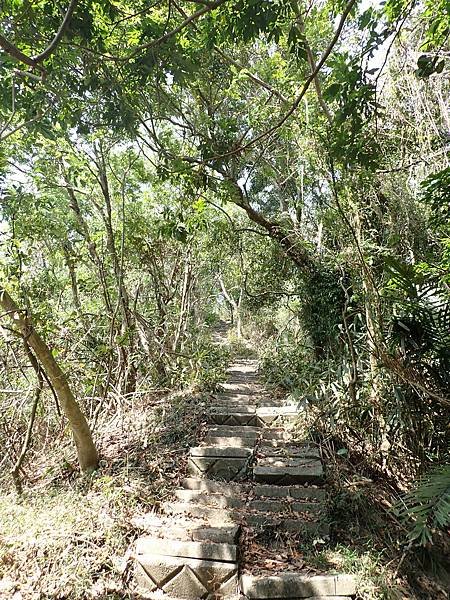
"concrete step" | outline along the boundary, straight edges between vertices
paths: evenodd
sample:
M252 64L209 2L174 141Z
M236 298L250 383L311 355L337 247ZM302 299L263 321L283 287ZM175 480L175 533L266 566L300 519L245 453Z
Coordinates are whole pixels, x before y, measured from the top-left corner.
M251 413L239 411L234 411L230 412L225 409L218 408L216 411L212 411L207 416L208 423L217 425L240 426L260 426L261 421L257 418L255 412Z
M256 482L280 485L305 484L305 483L320 484L324 482L324 474L321 461L316 459L288 458L267 457L258 460L256 465L253 468L253 475Z
M210 408L209 412L210 414L223 413L227 413L232 414L236 413L251 414L255 414L257 409L256 405L251 403L231 402L217 402Z
M219 493L210 493L199 490L182 489L178 490L175 490L175 494L178 499L184 502L191 502L200 505L221 508L243 508L245 505L245 500L235 495L226 495Z
M189 474L197 477L204 477L229 481L241 479L247 475L250 463L253 457L253 448L243 447L226 447L207 445L191 447L188 462L188 470Z
M137 516L132 519L132 524L137 528L149 535L159 538L169 538L182 541L209 541L217 543L221 543L236 544L239 536L239 527L234 525L210 527L201 519L188 517L187 515L181 514L176 516L151 513L149 514Z
M295 518L286 517L282 515L277 517L274 513L248 513L245 517L246 525L261 530L266 533L269 531L274 535L278 532L297 534L310 536L313 535L328 536L330 532L329 524L319 519Z
M247 598L256 600L269 599L295 599L321 597L327 597L331 600L339 598L352 596L356 594L356 581L353 575L324 575L310 576L293 573L284 573L273 576L267 576L244 574L240 576L240 589Z
M311 515L311 518L316 518L324 512L323 504L316 502L294 502L290 499L282 498L280 499L259 499L249 501L248 506L247 506L249 510L257 512L276 513L276 515L301 513Z
M203 519L209 526L214 527L226 525L240 525L243 516L235 509L225 509L193 504L193 503L179 501L181 502L168 502L163 504L162 508L166 514L179 515L184 515L198 519Z
M297 418L297 412L290 407L277 406L257 407L250 405L249 406L235 409L231 408L217 406L212 408L207 415L208 423L219 425L265 427L271 425L293 424Z
M184 489L197 490L209 493L217 493L232 496L241 497L242 493L247 493L250 488L249 484L228 483L205 479L192 477L182 479L181 484Z
M190 457L215 457L227 459L230 458L250 458L253 454L253 448L249 447L223 447L216 445L206 445L202 446L190 447Z
M324 501L326 497L326 492L324 488L309 486L308 487L297 485L286 486L240 483L228 483L199 478L186 478L181 481L183 488L190 490L195 490L210 493L222 494L228 497L234 497L241 498L247 496L251 496L255 498L260 498L273 499L283 497L290 497L296 501Z
M262 512L282 514L306 513L313 515L316 519L323 511L323 505L319 502L304 502L295 501L291 498L279 498L277 499L269 498L248 499L244 496L230 495L226 495L219 493L210 493L199 490L180 489L175 491L176 498L185 503L192 503L199 505L224 509L228 508L233 509L242 509L246 508L252 512Z
M263 433L263 429L258 427L244 426L240 426L218 425L216 426L211 426L207 428L206 433L207 436L232 437L247 437L253 439L258 439L261 435Z
M209 446L213 445L223 447L237 447L235 448L246 447L253 449L256 443L256 438L247 437L243 437L211 436L207 435L202 442L202 445Z
M276 440L262 440L258 451L258 455L260 458L271 457L294 457L315 458L320 459L321 457L320 450L315 446L307 443L295 444L284 441Z
M135 575L139 590L146 594L153 593L155 597L174 598L182 600L196 600L210 598L221 600L238 594L238 575L236 563L190 558L183 558L153 554L142 554L136 553L136 570Z
M229 562L236 562L237 558L237 547L235 544L221 543L217 543L209 541L178 541L180 540L148 536L143 536L136 541L136 552L141 555L159 555L186 558L193 558L205 560L209 560Z
M268 498L285 497L289 496L292 498L300 501L304 500L310 501L314 500L318 502L323 502L326 497L326 489L309 486L308 487L292 485L293 486L260 485L256 485L252 488L252 492L255 497L263 497Z
M247 379L246 381L237 379L238 380L230 380L226 383L220 384L221 391L251 395L264 392L265 391L263 386L255 381L249 382Z

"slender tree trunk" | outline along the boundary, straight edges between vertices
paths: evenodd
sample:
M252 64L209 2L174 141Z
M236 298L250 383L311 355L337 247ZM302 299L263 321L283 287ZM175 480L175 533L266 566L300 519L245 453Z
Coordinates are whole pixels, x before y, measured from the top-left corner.
M239 340L242 334L241 327L241 322L240 307L242 296L242 289L241 289L238 304L233 297L226 288L221 275L218 278L222 293L229 305L231 309L232 318L231 320L233 325L236 321L236 334Z
M65 261L69 272L71 284L72 296L74 305L83 328L86 335L91 337L89 321L83 311L79 295L77 275L75 265L75 260L71 251L72 250L71 246L68 242L63 245L63 252Z
M135 326L132 313L130 306L129 296L124 281L123 258L123 238L122 241L122 255L119 259L115 244L115 238L112 221L112 201L106 169L106 165L102 147L100 145L99 154L99 158L97 165L99 175L98 179L105 202L106 211L99 210L105 224L106 234L107 246L111 259L117 287L118 300L122 314L122 322L121 333L122 337L128 336L128 348L123 346L119 349L121 362L124 370L124 389L125 393L131 393L135 391L137 379L137 371L132 358L133 350L135 339L134 330ZM122 235L123 237L125 224L124 222L125 214L122 206Z
M371 389L370 398L379 430L379 447L382 457L382 468L386 467L390 445L388 438L385 419L383 414L382 391L382 382L379 361L380 348L383 347L381 331L382 331L381 315L378 311L378 300L376 296L376 292L373 277L368 270L362 264L361 273L364 295L364 305L366 325L368 337L369 361L371 377ZM360 215L356 207L355 216L355 231L359 247L363 248L364 241L363 230Z
M98 466L98 453L85 417L82 412L71 390L65 375L54 358L50 349L44 341L38 334L24 311L20 310L6 290L0 288L0 304L17 327L39 361L52 384L64 413L70 425L76 446L81 471L90 472Z

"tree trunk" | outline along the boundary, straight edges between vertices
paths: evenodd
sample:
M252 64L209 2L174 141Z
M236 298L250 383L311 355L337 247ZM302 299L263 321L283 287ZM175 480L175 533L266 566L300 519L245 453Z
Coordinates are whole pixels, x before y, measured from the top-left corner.
M242 287L241 289L238 304L235 300L231 293L228 292L222 278L219 274L218 279L221 289L223 295L230 307L231 317L231 324L233 325L236 320L236 334L238 339L240 339L242 335L241 326L241 322L240 307L242 296Z
M34 329L25 312L19 309L15 302L4 289L0 289L0 304L19 329L21 334L37 357L54 388L64 413L69 422L76 446L81 471L89 472L97 468L99 456L87 422L70 388L65 375L55 360L49 347Z

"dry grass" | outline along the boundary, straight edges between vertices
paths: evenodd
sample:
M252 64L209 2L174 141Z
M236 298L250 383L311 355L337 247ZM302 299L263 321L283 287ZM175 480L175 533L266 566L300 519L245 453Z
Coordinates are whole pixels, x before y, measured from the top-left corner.
M2 481L5 492L0 495L0 598L22 600L45 598L59 599L122 598L133 597L127 586L130 573L129 551L133 541L141 532L136 527L136 517L155 510L184 473L186 452L196 437L202 406L201 397L188 393L165 397L139 396L123 402L124 410L100 417L96 435L102 454L101 468L90 478L80 476L74 468L70 439L66 436L63 446L47 447L40 463L33 461L34 470L28 474L31 482L20 499L9 487L9 479L5 476Z

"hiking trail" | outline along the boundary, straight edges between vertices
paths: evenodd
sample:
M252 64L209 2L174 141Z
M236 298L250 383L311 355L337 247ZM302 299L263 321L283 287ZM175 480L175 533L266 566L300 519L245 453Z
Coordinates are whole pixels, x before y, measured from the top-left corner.
M298 415L297 407L273 399L259 382L256 360L242 359L232 363L227 372L228 376L205 415L206 425L197 446L190 448L188 460L188 477L182 480L182 487L174 491L174 500L162 505L162 513L148 515L146 529L149 534L138 539L135 548L135 579L142 597L215 600L230 599L346 599L355 595L355 577L344 574L309 574L295 550L294 540L320 538L329 534L325 505L326 489L320 450L313 442L293 443L290 430Z

